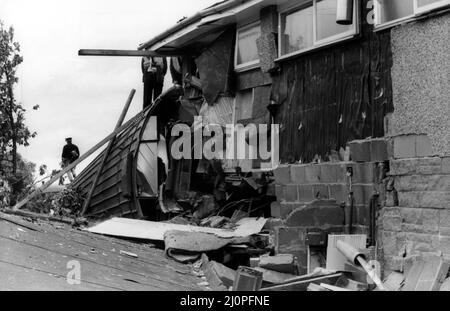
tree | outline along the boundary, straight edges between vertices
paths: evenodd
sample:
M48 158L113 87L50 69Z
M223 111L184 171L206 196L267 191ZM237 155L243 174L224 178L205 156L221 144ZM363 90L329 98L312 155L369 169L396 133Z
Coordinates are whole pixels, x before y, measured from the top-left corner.
M0 20L0 165L0 170L4 170L10 163L12 175L16 174L18 167L18 156L17 149L18 145L29 146L29 139L36 136L35 132L32 133L25 124L25 110L21 104L16 102L14 95L14 87L18 80L16 76L17 67L23 62L23 58L20 54L20 47L19 43L14 41L14 31L13 27L5 28L3 22ZM32 108L37 109L38 105Z
M5 28L3 22L0 20L0 171L1 175L8 181L12 191L10 203L14 204L15 200L29 188L33 181L33 173L35 169L35 164L26 161L18 154L17 149L19 145L28 146L30 139L35 137L36 133L29 130L25 123L25 110L21 104L17 102L14 96L14 87L18 80L16 75L17 67L23 62L23 58L20 54L20 47L19 43L14 41L14 31L13 27ZM38 105L32 108L38 110Z

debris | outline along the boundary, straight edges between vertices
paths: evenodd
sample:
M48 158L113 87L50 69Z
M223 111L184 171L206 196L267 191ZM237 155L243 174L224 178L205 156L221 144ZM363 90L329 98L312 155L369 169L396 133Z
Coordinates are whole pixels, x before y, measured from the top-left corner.
M210 217L203 219L200 224L202 226L214 228L220 228L225 224L231 221L227 218L222 216L210 216Z
M205 275L209 283L218 288L223 287L224 290L233 285L234 280L237 272L217 262L213 261L209 261L208 257L204 254L202 254L202 268Z
M416 261L406 275L404 288L403 286L402 291L435 291L439 290L440 285L446 276L449 270L449 263L445 261L439 256L430 256L429 258Z
M257 270L248 267L240 266L237 271L235 280L233 286L233 291L258 291L261 287L263 279L263 273Z
M250 264L250 267L254 268L255 267L259 267L260 265L260 257L251 257L249 260Z
M274 256L261 256L260 258L259 267L283 273L292 274L297 274L297 268L295 264L295 257L291 254L278 254Z
M392 291L399 291L403 285L404 283L405 278L403 274L398 272L391 272L388 277L384 280L383 284L386 288L387 290Z
M337 279L343 275L342 273L335 273L326 275L322 275L318 276L319 275L313 273L288 280L282 284L276 285L270 287L262 288L261 291L306 291L309 284L314 283L319 284L323 283L327 283L334 284L337 280Z
M367 263L365 259L365 255L359 251L351 245L339 239L336 243L336 247L348 260L357 265L361 265L362 267L380 290L385 290L385 289L377 273L372 266Z
M326 288L321 286L314 283L310 283L307 288L307 291L330 291L330 290Z
M245 218L236 223L236 228L232 230L212 228L202 227L198 226L184 225L166 223L115 217L84 230L94 233L116 236L149 240L158 240L163 241L165 232L173 230L187 232L193 232L210 233L219 237L225 238L240 237L247 237L259 233L264 226L266 219L262 218Z
M357 249L365 249L366 245L367 235L333 235L329 234L328 237L327 255L326 268L330 270L345 270L345 264L348 260L345 255L340 252L337 247L337 242L340 241L346 242L348 244Z
M138 258L138 255L134 253L126 251L120 250L120 252L118 252L122 255L124 255L134 258Z
M343 288L354 291L367 291L368 289L368 285L365 283L358 282L349 278L343 276L339 278L336 283L335 286Z
M352 290L345 288L340 287L331 285L329 284L321 283L320 286L325 288L331 291L352 291Z
M295 277L295 275L284 273L279 272L259 267L255 267L254 270L259 271L263 273L263 282L269 283L272 284L280 284Z
M450 278L446 278L448 279L445 279L440 288L440 291L450 291Z

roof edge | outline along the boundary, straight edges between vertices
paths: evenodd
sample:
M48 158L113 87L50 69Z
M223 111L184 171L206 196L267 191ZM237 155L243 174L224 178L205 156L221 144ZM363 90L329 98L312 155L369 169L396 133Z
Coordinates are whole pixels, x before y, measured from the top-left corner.
M180 30L200 20L205 17L215 14L219 13L224 10L231 8L249 1L250 0L231 0L227 1L220 2L194 14L194 15L183 20L179 22L159 35L148 41L139 45L138 50L143 50L148 48L158 42Z

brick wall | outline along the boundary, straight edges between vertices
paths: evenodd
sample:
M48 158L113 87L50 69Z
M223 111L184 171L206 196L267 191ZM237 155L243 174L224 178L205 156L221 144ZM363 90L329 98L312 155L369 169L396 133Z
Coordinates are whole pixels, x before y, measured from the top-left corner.
M390 173L393 183L393 189L387 192L385 206L381 211L378 221L378 237L380 249L385 266L385 273L394 270L402 271L404 266L411 260L418 256L425 256L429 254L439 254L450 260L450 157L426 157L395 158L390 161ZM404 155L404 151L397 151L397 156ZM413 134L407 140L414 140ZM412 152L413 148L406 148Z

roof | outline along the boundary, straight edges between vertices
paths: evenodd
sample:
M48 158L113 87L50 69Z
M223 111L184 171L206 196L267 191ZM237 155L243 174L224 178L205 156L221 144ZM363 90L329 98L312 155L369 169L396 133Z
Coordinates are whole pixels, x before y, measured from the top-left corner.
M140 291L144 290L157 291L196 291L208 289L197 284L203 280L192 274L192 266L181 264L166 257L163 249L158 249L148 243L139 243L103 236L80 230L72 229L70 225L39 220L4 214L0 212L0 241L1 249L0 272L1 277L0 290L57 290L79 291L83 290L96 291ZM81 284L71 285L67 282L68 265L71 261L80 263L81 269L80 274ZM131 257L129 253L137 255Z
M267 5L281 4L289 0L228 0L217 3L212 6L205 9L188 18L182 20L169 29L148 41L140 45L138 49L145 49L162 52L174 52L187 46L194 41L209 41L218 35L217 33L225 27L241 20L245 21L250 17L259 14L259 10Z

